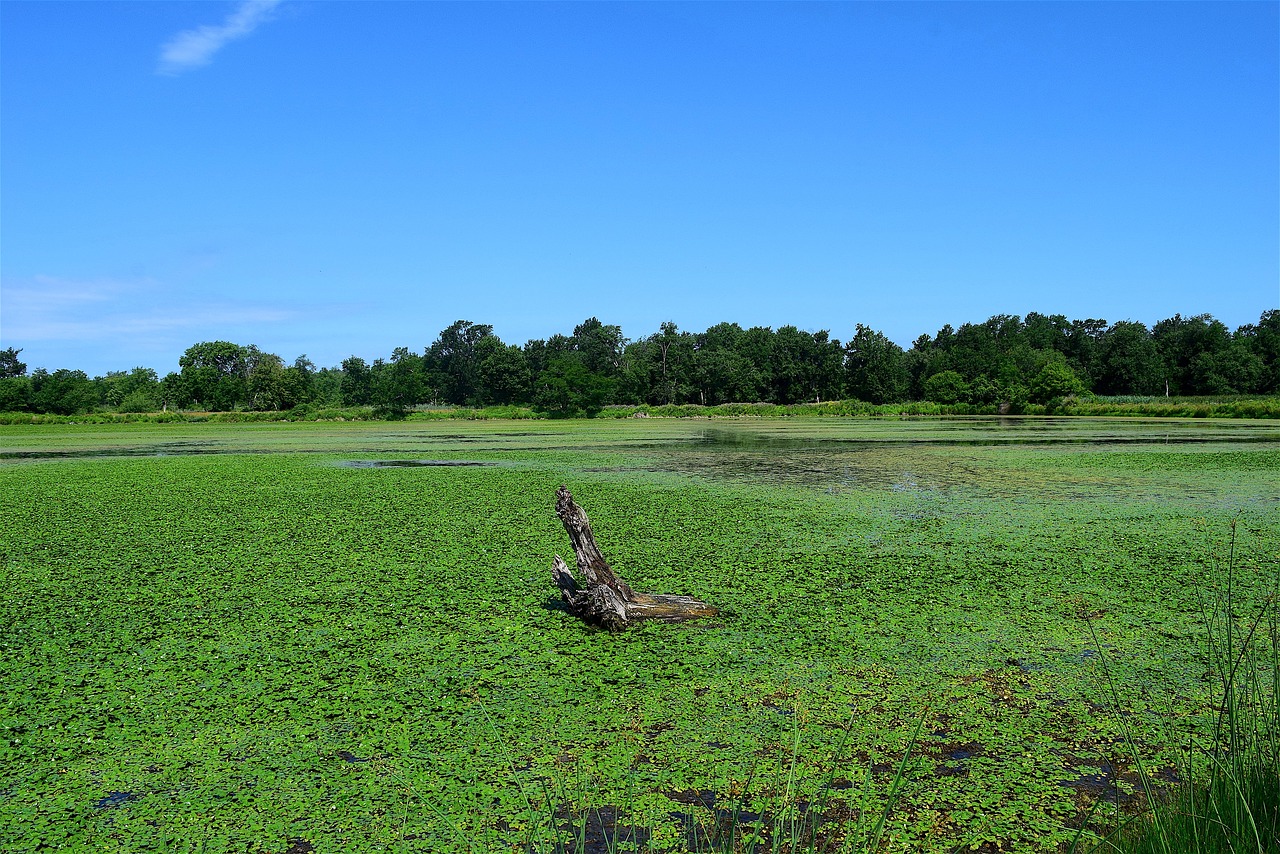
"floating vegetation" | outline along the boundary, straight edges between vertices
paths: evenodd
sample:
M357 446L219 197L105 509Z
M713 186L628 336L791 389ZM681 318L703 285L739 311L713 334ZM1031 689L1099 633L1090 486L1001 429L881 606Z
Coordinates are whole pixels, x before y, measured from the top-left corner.
M1182 754L1168 736L1170 721L1212 733L1214 692L1202 655L1201 605L1232 518L1240 518L1235 591L1241 613L1254 613L1270 593L1280 541L1280 443L1272 426L1236 422L830 421L683 421L651 419L588 422L486 422L0 426L0 669L0 848L171 850L551 850L571 832L656 852L709 843L726 810L757 829L775 820L834 841L883 807L896 778L899 800L881 829L896 850L1060 850L1089 816L1090 827L1142 805L1146 792L1134 783L1136 749L1156 786L1172 785ZM634 587L696 597L721 612L703 623L637 626L622 636L591 630L562 609L548 570L566 535L548 498L562 482L589 511L603 551ZM1101 679L1104 662L1124 689L1118 712ZM168 446L168 456L110 452ZM995 430L1017 441L976 443ZM1196 441L1164 442L1170 430Z

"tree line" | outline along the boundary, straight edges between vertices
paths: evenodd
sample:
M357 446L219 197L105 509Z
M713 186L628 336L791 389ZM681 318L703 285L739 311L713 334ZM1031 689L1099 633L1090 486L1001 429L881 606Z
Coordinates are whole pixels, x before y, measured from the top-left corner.
M255 346L222 341L196 343L182 354L177 370L162 377L145 366L91 378L78 369L28 370L16 348L0 349L0 411L71 415L92 411L151 412L163 409L237 410L287 410L302 406L368 406L393 414L423 405L524 406L557 416L592 414L611 404L718 404L736 402L796 403L851 398L876 404L923 400L946 404L1003 404L1013 411L1026 404L1084 395L1280 395L1280 310L1268 310L1254 323L1232 330L1208 314L1168 318L1150 327L1134 321L1068 320L1064 315L1001 315L919 336L906 351L880 332L859 323L847 342L792 326L743 328L735 323L720 323L700 332L683 331L670 321L648 336L629 341L618 327L590 317L566 334L516 345L504 343L489 326L459 319L420 352L401 346L371 363L352 355L337 366L318 369L304 354L290 363Z

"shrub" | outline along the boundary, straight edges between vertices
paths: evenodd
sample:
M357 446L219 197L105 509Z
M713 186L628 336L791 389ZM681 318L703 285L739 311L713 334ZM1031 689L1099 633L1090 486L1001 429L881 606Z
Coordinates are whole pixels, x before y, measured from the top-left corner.
M924 384L924 393L926 400L944 404L954 404L964 402L969 402L972 392L970 386L958 372L948 370L937 373L929 377Z

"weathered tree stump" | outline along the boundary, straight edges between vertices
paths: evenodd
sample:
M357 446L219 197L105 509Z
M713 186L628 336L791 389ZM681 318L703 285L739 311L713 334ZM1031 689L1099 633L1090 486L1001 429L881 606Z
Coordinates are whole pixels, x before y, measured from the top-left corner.
M580 588L572 571L558 553L553 560L553 577L569 610L586 622L613 631L621 631L632 623L646 620L677 622L716 615L719 611L714 607L691 597L668 595L653 595L637 593L614 573L596 545L587 515L575 502L566 487L562 486L557 490L556 510L572 542L578 568L586 582L586 588Z

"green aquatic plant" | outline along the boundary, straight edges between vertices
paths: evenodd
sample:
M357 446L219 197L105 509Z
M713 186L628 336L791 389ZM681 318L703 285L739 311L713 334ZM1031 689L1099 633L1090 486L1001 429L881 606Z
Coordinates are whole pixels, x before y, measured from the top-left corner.
M1192 731L1186 735L1181 774L1182 784L1171 792L1156 789L1138 750L1132 751L1149 808L1102 838L1092 850L1132 854L1160 854L1250 852L1258 854L1280 851L1280 703L1280 570L1270 581L1270 592L1251 614L1240 596L1237 544L1240 519L1232 519L1221 589L1208 591L1200 606L1204 629L1204 656L1209 678L1215 687L1213 705L1215 712L1206 740L1200 741ZM1103 657L1103 667L1112 701L1118 709L1122 707L1121 691L1116 685Z
M1179 757L1158 713L1197 720L1215 699L1204 681L1198 595L1205 539L1242 507L1250 511L1259 553L1277 553L1274 426L1211 420L1155 423L1024 419L773 419L717 421L654 418L586 421L465 421L23 425L0 428L0 725L0 849L369 850L496 851L518 849L537 825L543 844L592 833L610 822L646 831L649 851L688 844L683 814L714 825L709 808L671 801L670 792L717 792L716 809L785 817L776 839L802 839L824 797L875 819L904 754L896 803L880 827L881 846L929 852L970 845L1051 853L1072 838L1089 778L1116 778L1121 724L1092 701L1097 655L1106 654L1120 686L1138 689L1127 726L1157 775ZM705 624L641 627L621 638L589 630L560 609L548 567L566 540L551 503L558 484L571 483L613 565L637 587L695 596L721 609ZM1265 598L1255 584L1233 587L1237 608L1252 614ZM1082 640L1077 614L1092 615L1099 642Z
M623 851L648 852L690 851L699 854L872 854L881 850L886 824L906 788L911 750L919 738L928 715L922 714L887 784L878 787L870 766L863 771L860 788L837 773L849 764L842 741L826 762L826 771L809 784L799 779L802 732L793 708L787 716L792 723L789 752L771 774L762 772L759 761L739 775L727 775L719 789L667 793L672 802L689 808L676 814L682 833L674 840L660 841L652 829L639 824L637 814L625 806L635 797L634 776L628 778L631 784L620 796L620 806L591 806L606 800L597 782L563 774L537 779L537 795L526 802L528 820L520 842L522 850L536 854L616 854Z

